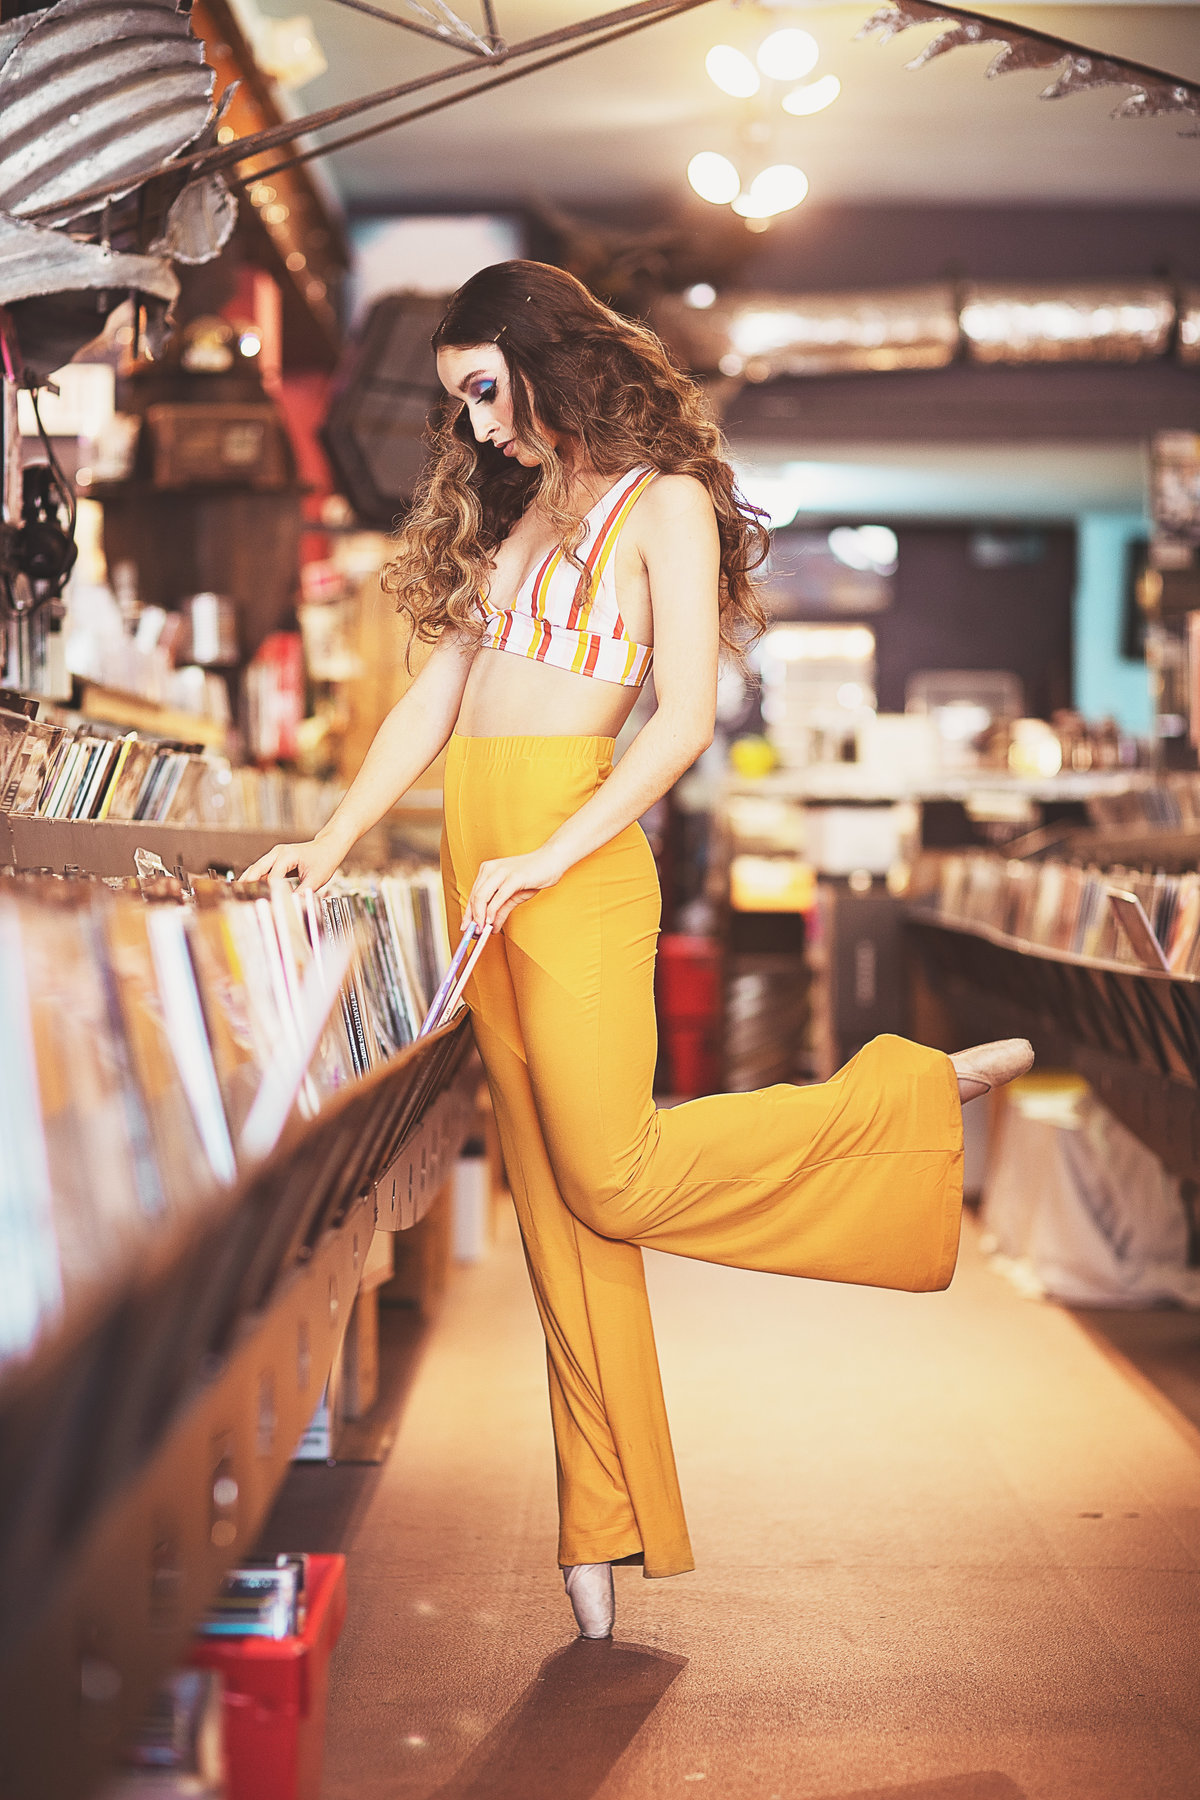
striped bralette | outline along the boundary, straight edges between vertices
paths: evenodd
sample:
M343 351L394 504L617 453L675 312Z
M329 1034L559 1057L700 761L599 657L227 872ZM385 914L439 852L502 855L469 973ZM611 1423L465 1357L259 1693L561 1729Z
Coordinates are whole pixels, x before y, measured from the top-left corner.
M500 611L485 598L480 601L485 617L483 645L625 686L640 687L651 664L652 648L629 637L615 597L615 550L621 529L635 503L659 471L645 466L628 471L591 509L584 520L585 534L576 552L591 580L584 578L559 547L551 551L533 575L522 584L508 609Z

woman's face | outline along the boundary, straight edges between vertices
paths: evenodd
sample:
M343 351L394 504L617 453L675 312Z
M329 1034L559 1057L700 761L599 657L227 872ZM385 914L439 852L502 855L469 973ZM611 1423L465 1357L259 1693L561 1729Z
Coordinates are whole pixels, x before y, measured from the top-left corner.
M503 354L495 343L487 343L466 348L444 347L437 352L437 372L446 392L464 402L471 427L477 442L493 444L501 453L527 467L536 467L539 459L528 447L520 444L515 435L509 374Z

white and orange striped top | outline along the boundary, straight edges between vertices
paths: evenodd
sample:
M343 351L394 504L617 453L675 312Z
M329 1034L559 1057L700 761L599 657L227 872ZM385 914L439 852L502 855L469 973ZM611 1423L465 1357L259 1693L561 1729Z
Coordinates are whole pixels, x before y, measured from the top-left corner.
M625 686L640 687L649 669L653 650L629 637L616 599L613 552L620 532L634 504L658 472L644 465L625 474L593 507L584 520L585 533L577 552L588 574L582 577L560 547L553 549L533 575L521 586L507 610L496 609L485 596L480 602L486 619L482 645Z

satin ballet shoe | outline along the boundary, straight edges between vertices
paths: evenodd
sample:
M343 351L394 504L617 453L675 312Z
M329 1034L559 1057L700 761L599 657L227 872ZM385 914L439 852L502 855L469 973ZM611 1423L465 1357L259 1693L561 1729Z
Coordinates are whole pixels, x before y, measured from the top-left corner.
M582 1639L602 1639L611 1636L615 1620L615 1599L611 1562L570 1566L563 1569L564 1583Z
M1032 1045L1025 1038L1011 1038L978 1045L951 1055L950 1060L958 1080L960 1100L964 1103L1028 1073L1035 1061Z

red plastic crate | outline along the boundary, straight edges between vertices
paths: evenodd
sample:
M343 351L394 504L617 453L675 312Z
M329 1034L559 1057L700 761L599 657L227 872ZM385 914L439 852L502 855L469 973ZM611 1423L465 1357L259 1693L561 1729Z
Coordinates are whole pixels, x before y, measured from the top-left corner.
M670 1091L679 1097L710 1093L718 1086L719 1072L716 1041L719 1012L720 947L711 939L680 934L666 934L660 939L656 969L656 999L661 1036L669 1072Z
M715 941L707 938L680 934L664 934L659 940L656 969L656 983L659 1011L664 1020L704 1023L715 1019L718 1011L719 991L720 947Z
M307 1614L302 1634L287 1638L196 1638L187 1659L192 1666L220 1671L224 1685L222 1717L229 1800L320 1800L329 1661L340 1634L346 1611L346 1558L341 1555L313 1555L308 1558Z
M711 1093L716 1090L719 1080L719 1067L712 1027L708 1025L697 1026L686 1022L666 1021L663 1028L663 1038L670 1078L670 1093L677 1098L692 1098Z

